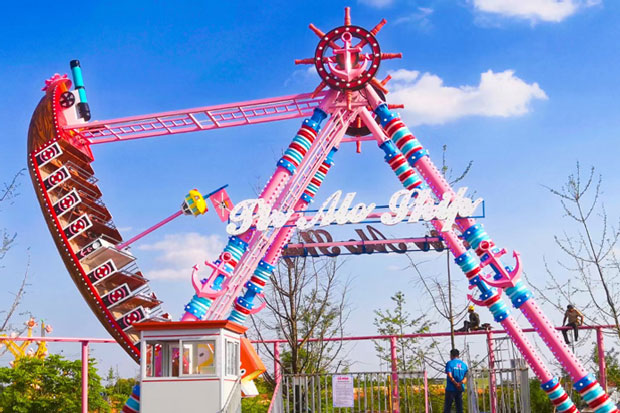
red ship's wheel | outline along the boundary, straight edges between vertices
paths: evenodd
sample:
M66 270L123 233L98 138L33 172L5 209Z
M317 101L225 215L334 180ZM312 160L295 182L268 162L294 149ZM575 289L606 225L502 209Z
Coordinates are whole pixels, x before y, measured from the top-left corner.
M315 51L314 63L319 75L326 84L333 89L342 90L358 90L365 86L375 75L378 71L381 59L381 51L375 36L369 31L361 27L348 25L338 27L330 31L322 37Z

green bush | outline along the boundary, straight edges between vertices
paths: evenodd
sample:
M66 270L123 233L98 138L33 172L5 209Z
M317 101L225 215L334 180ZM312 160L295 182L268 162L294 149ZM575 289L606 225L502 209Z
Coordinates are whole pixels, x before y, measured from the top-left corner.
M31 413L53 412L64 413L72 413L81 411L81 360L72 361L66 360L60 355L51 355L44 360L28 357L18 360L13 368L7 367L0 367L0 385L2 389L0 396L0 412ZM109 412L110 408L102 396L104 389L96 369L94 360L90 360L88 378L89 395L88 399L90 411L97 412Z

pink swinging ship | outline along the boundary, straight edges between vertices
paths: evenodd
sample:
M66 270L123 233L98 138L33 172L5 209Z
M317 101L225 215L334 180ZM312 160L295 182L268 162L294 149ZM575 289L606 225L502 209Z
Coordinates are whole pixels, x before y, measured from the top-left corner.
M386 21L382 21L370 30L351 24L350 11L346 7L344 24L325 33L311 24L310 29L320 38L313 57L299 60L294 63L314 65L321 81L312 93L182 110L89 123L90 115L79 62L71 61L74 90L68 77L56 75L46 82L45 94L33 114L28 136L28 163L31 177L44 216L58 250L79 291L103 325L134 359L139 359L138 337L132 324L145 320L165 320L161 305L136 263L136 259L126 247L138 237L124 242L102 198L91 163L94 158L91 148L99 144L299 118L305 118L260 195L266 204L275 209L302 213L313 199L334 162L333 158L342 142L375 141L403 187L415 194L419 190L430 189L438 202L451 199L457 195L432 162L427 151L385 100L389 76L380 82L376 77L382 60L398 58L400 54L382 52L376 37ZM559 412L578 412L577 408L523 333L502 296L504 291L515 311L522 312L569 375L582 398L597 413L618 412L605 391L571 351L537 303L521 277L522 268L518 252L513 252L514 268L506 266L500 259L507 251L496 246L484 228L472 218L457 217L456 227L445 229L439 219L431 222L477 295L470 299L476 304L487 308L509 334ZM192 277L195 294L186 306L182 321L227 319L243 325L248 316L264 308L263 291L295 229L291 226L260 231L253 228L237 236L231 236L219 259L207 265L210 276L201 280L196 266ZM179 212L141 234L145 234L184 213L198 215L206 210L193 205L191 193Z

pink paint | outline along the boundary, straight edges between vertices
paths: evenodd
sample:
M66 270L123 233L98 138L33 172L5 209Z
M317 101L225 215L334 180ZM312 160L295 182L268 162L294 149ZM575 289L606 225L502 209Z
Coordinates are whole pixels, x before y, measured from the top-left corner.
M72 131L85 139L91 144L95 144L129 140L206 130L291 119L307 116L311 114L329 92L323 92L313 98L310 94L302 94L294 95L203 107L192 109L171 111L82 124L65 126L64 129Z
M188 312L184 312L183 317L182 315L181 321L201 321L197 317L192 314L191 314Z
M379 240L357 240L349 241L327 242L307 243L287 244L287 248L291 249L296 248L319 248L323 247L348 246L378 245L382 244L415 243L432 243L441 241L440 237L419 237L415 238L403 238Z
M587 373L580 362L565 344L551 323L531 297L520 308L530 323L549 347L551 351L569 373L574 383L584 377ZM428 156L424 156L415 164L416 168L438 198L453 197L454 192ZM521 331L512 331L511 337L522 346L522 352L531 353L528 362L534 362L534 366L539 370L543 367L542 362L538 363L531 358L532 352L527 350L526 342L518 338L523 339ZM468 228L476 222L472 219L456 219L461 230ZM454 255L457 258L463 251L459 248L450 247ZM455 244L454 240L449 240L444 236L448 245ZM457 238L456 242L462 244Z
M425 409L425 413L429 413L429 395L428 378L428 374L426 369L425 368L423 377L424 383L424 397Z
M551 351L569 374L574 383L586 376L587 372L580 362L565 343L560 334L533 299L528 299L520 308L520 309Z
M328 121L302 160L294 176L283 188L279 188L280 194L273 205L278 209L286 211L291 209L300 210L306 207L305 202L301 198L303 193L332 149L338 145L345 134L347 126L353 121L358 114L358 110L348 111L343 108L334 108L333 112L325 111L331 115ZM273 263L279 256L283 247L290 240L294 227L284 227L277 231L275 230L256 233L250 242L247 251L237 265L231 285L227 293L216 299L208 311L206 317L208 319L221 319L230 308L246 283L252 275L261 259L263 259L268 263ZM337 93L329 92L321 106L324 107L325 102L331 102Z
M323 341L357 341L370 340L389 339L390 337L405 338L420 338L443 337L450 337L452 332L437 332L435 333L421 333L398 335L377 335L355 336L345 337L325 338L321 339L317 338L310 338L306 340L310 342ZM507 330L499 330L482 330L468 332L466 333L456 332L454 336L477 335L485 335L490 331L495 335L498 334L508 334ZM604 330L615 330L617 326L611 325L597 325L593 326L581 326L580 329L587 330L594 330L600 328ZM259 343L272 344L276 343L285 344L289 342L285 339L268 339L266 340L252 340L253 343ZM520 330L524 333L532 333L536 331L534 328ZM565 327L554 327L558 331L568 328Z
M88 341L82 341L81 346L82 373L82 387L81 391L82 399L82 413L88 413L88 378L89 356Z
M553 375L549 371L533 346L527 339L521 329L514 318L515 317L509 316L501 323L507 333L513 341L515 345L529 365L536 376L537 376L541 383L545 383L552 379Z
M489 331L487 334L488 358L489 378L489 389L490 401L491 413L497 413L496 385L495 368L494 346L493 341L493 333Z
M368 109L364 107L360 111L360 116L365 124L371 132L373 138L377 141L378 145L380 145L389 140L389 139L385 134L381 128L376 122L373 116Z
M607 393L606 367L605 353L604 344L604 338L602 328L596 328L597 338L597 351L599 362L599 383Z
M392 413L400 413L399 400L399 389L398 366L398 361L396 347L397 349L396 337L390 337L390 344L391 366L392 388Z
M125 248L136 241L151 233L166 224L180 216L183 215L183 211L180 210L144 231L138 234L127 241L116 246L117 250L121 250Z

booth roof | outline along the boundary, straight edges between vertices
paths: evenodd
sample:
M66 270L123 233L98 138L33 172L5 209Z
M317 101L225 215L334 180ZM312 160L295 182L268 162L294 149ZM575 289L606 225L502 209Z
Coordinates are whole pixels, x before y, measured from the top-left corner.
M225 320L206 320L204 321L146 321L133 324L134 328L139 331L173 330L185 330L208 329L225 329L236 333L243 334L248 328L231 321Z

